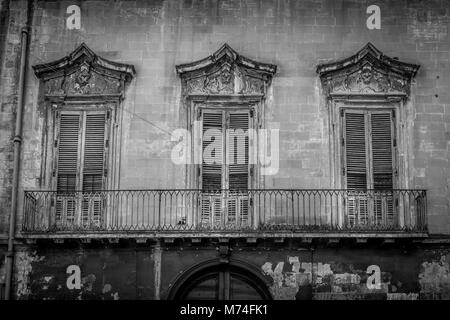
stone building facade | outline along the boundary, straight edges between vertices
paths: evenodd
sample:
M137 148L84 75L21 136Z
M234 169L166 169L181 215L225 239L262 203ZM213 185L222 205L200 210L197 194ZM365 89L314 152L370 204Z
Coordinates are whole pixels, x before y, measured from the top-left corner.
M220 299L450 299L450 92L450 68L450 3L446 1L276 0L116 0L80 1L2 0L0 6L0 278L3 297L8 286L11 299L182 299L214 297ZM205 164L208 141L219 145L210 156L223 162ZM247 132L236 144L226 129ZM229 157L241 141L244 153ZM22 113L22 130L17 134L17 114ZM14 234L8 232L14 215ZM370 25L379 18L379 28ZM209 128L214 134L206 139Z

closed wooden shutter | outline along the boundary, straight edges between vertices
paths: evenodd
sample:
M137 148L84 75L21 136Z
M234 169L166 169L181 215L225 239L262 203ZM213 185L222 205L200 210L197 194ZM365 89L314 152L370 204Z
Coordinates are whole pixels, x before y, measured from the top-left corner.
M346 174L347 188L352 189L367 189L367 168L366 145L366 134L365 117L363 113L357 113L347 112L345 115L345 144L346 166Z
M249 184L249 139L248 135L249 123L249 111L212 111L204 110L202 114L203 128L203 137L208 129L215 129L221 133L215 142L215 153L204 152L213 141L204 138L202 143L203 157L201 168L201 175L202 188L205 194L202 198L202 212L201 216L202 224L217 226L224 223L235 226L239 223L248 221L249 202L247 194L238 193L238 191L247 191ZM213 159L222 161L218 163L212 163ZM225 193L225 189L230 190Z
M393 130L392 111L364 110L366 111L348 110L345 112L344 125L345 167L346 183L347 189L355 189L359 191L349 192L347 200L348 220L351 224L365 224L369 222L376 224L390 224L393 219L393 199L391 191L393 187ZM367 193L367 189L375 189Z
M248 135L249 123L249 113L236 113L230 112L229 117L229 135L227 140L228 144L227 148L229 165L228 164L229 176L229 190L248 190L249 168L248 160L249 156L249 139Z
M100 222L104 206L103 195L97 192L103 189L105 154L106 147L105 140L107 118L105 112L91 111L70 111L68 112L61 112L59 122L59 133L57 167L57 189L58 195L56 203L56 220L68 224L75 223L79 217L83 226L96 224ZM73 191L83 191L77 193Z
M352 226L357 225L366 224L368 220L367 199L367 194L363 191L367 189L367 162L366 129L365 114L356 112L345 112L345 145L346 181L348 189L359 189L356 191L348 193L347 202L348 213L347 218L347 223Z
M228 130L227 145L228 161L227 165L228 171L228 187L230 191L230 197L227 202L227 224L239 227L248 223L248 195L245 193L249 185L249 138L248 134L249 124L249 112L230 112L228 120Z
M202 209L201 213L200 222L201 226L209 228L214 228L220 226L222 222L223 211L223 207L222 203L223 199L220 194L203 194L201 200L201 205Z
M63 193L72 192L76 190L77 184L77 176L79 153L79 141L81 114L71 114L73 113L65 114L60 114L59 127L58 155L57 164L57 191Z
M371 113L371 130L372 132L371 137L373 176L373 189L378 190L393 189L393 174L392 151L392 132L391 125L392 121L390 112L386 112L384 113Z
M101 190L103 186L104 167L105 137L105 113L95 114L90 114L86 114L84 150L83 175L83 192L93 192Z
M80 148L80 139L82 118L80 113L61 113L59 116L59 138L57 144L58 153L57 160L57 167L56 182L57 194L55 206L55 218L58 225L61 221L68 224L72 224L75 220L76 206L76 199L73 192L77 189L78 167L78 163Z
M392 224L394 218L393 203L393 196L389 191L393 186L393 145L392 122L392 112L378 112L376 113L371 113L371 139L372 161L373 183L373 189L379 190L374 192L374 219L376 224Z
M85 115L83 159L82 174L82 189L83 193L82 210L82 221L83 225L94 226L100 226L103 207L103 199L104 195L98 192L103 189L104 164L105 144L105 131L106 115L104 112L98 113L93 113L86 112Z
M223 144L223 134L222 134L211 139L213 140L202 139L202 151L204 156L202 160L202 187L203 191L217 191L223 189L223 152L222 148ZM207 130L213 129L218 130L223 133L223 112L213 112L203 111L203 138ZM212 143L221 148L215 148L212 155L208 153L204 150ZM220 162L213 160L222 159ZM214 141L214 139L218 139L218 141Z
M202 226L209 228L213 228L220 225L222 214L222 198L221 191L223 188L223 118L223 112L216 112L202 111L203 128L202 135L202 154L201 175L202 189L206 194L202 196L201 203L202 209L200 222ZM221 133L219 135L215 134L211 139L205 139L206 136L210 136L209 130L217 130ZM212 151L211 146L216 146Z

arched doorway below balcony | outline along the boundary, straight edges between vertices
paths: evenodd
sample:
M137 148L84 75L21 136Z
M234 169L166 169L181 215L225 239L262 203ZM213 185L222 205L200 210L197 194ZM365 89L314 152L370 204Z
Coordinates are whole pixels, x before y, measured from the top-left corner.
M249 266L234 262L232 263L223 263L216 261L211 261L201 264L185 272L176 282L169 295L169 299L180 300L268 300L272 299L269 291L262 276L253 270Z

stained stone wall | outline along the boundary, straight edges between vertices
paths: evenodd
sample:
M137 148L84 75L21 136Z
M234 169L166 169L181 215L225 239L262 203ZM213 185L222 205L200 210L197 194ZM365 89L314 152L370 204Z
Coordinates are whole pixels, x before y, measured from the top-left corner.
M410 97L405 105L411 130L407 142L409 188L424 188L428 190L428 210L430 230L433 234L450 234L449 186L450 95L448 88L450 81L450 37L449 33L450 3L442 1L378 1L381 11L381 30L369 30L366 26L367 1L345 0L334 1L328 0L301 1L287 0L211 1L193 0L169 1L79 1L81 12L81 30L66 29L67 8L74 1L34 1L27 74L24 126L23 160L21 174L21 189L45 189L42 179L43 135L44 130L39 82L30 66L56 60L67 55L84 42L98 55L110 60L134 65L137 74L128 87L123 105L120 188L184 188L186 181L185 168L172 163L170 156L174 143L170 139L172 130L186 126L186 119L182 109L182 85L174 66L206 58L226 43L241 55L260 62L276 65L277 69L267 93L267 122L280 129L280 168L277 174L266 178L265 188L331 188L329 140L326 99L316 69L317 65L349 57L370 42L387 56L421 66L412 83ZM20 31L26 20L27 1L1 1L0 16L1 35L0 148L0 234L5 235L11 188L12 136L16 101Z

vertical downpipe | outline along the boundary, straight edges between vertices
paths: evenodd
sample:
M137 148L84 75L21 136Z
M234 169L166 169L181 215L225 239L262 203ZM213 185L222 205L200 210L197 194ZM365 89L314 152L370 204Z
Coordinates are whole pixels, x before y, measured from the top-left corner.
M24 93L25 83L28 42L29 31L31 22L30 12L32 1L28 1L27 25L21 29L21 44L20 59L19 74L18 93L16 113L15 133L13 141L14 145L13 172L12 188L11 205L11 209L9 221L8 248L6 256L6 273L5 296L5 300L11 300L11 288L13 272L14 251L15 228L17 212L17 203L20 172L20 160L22 140L22 129L24 102Z
M155 245L154 252L154 275L155 293L154 298L155 300L159 300L161 299L160 295L161 285L161 273L162 255L161 240L158 240Z

